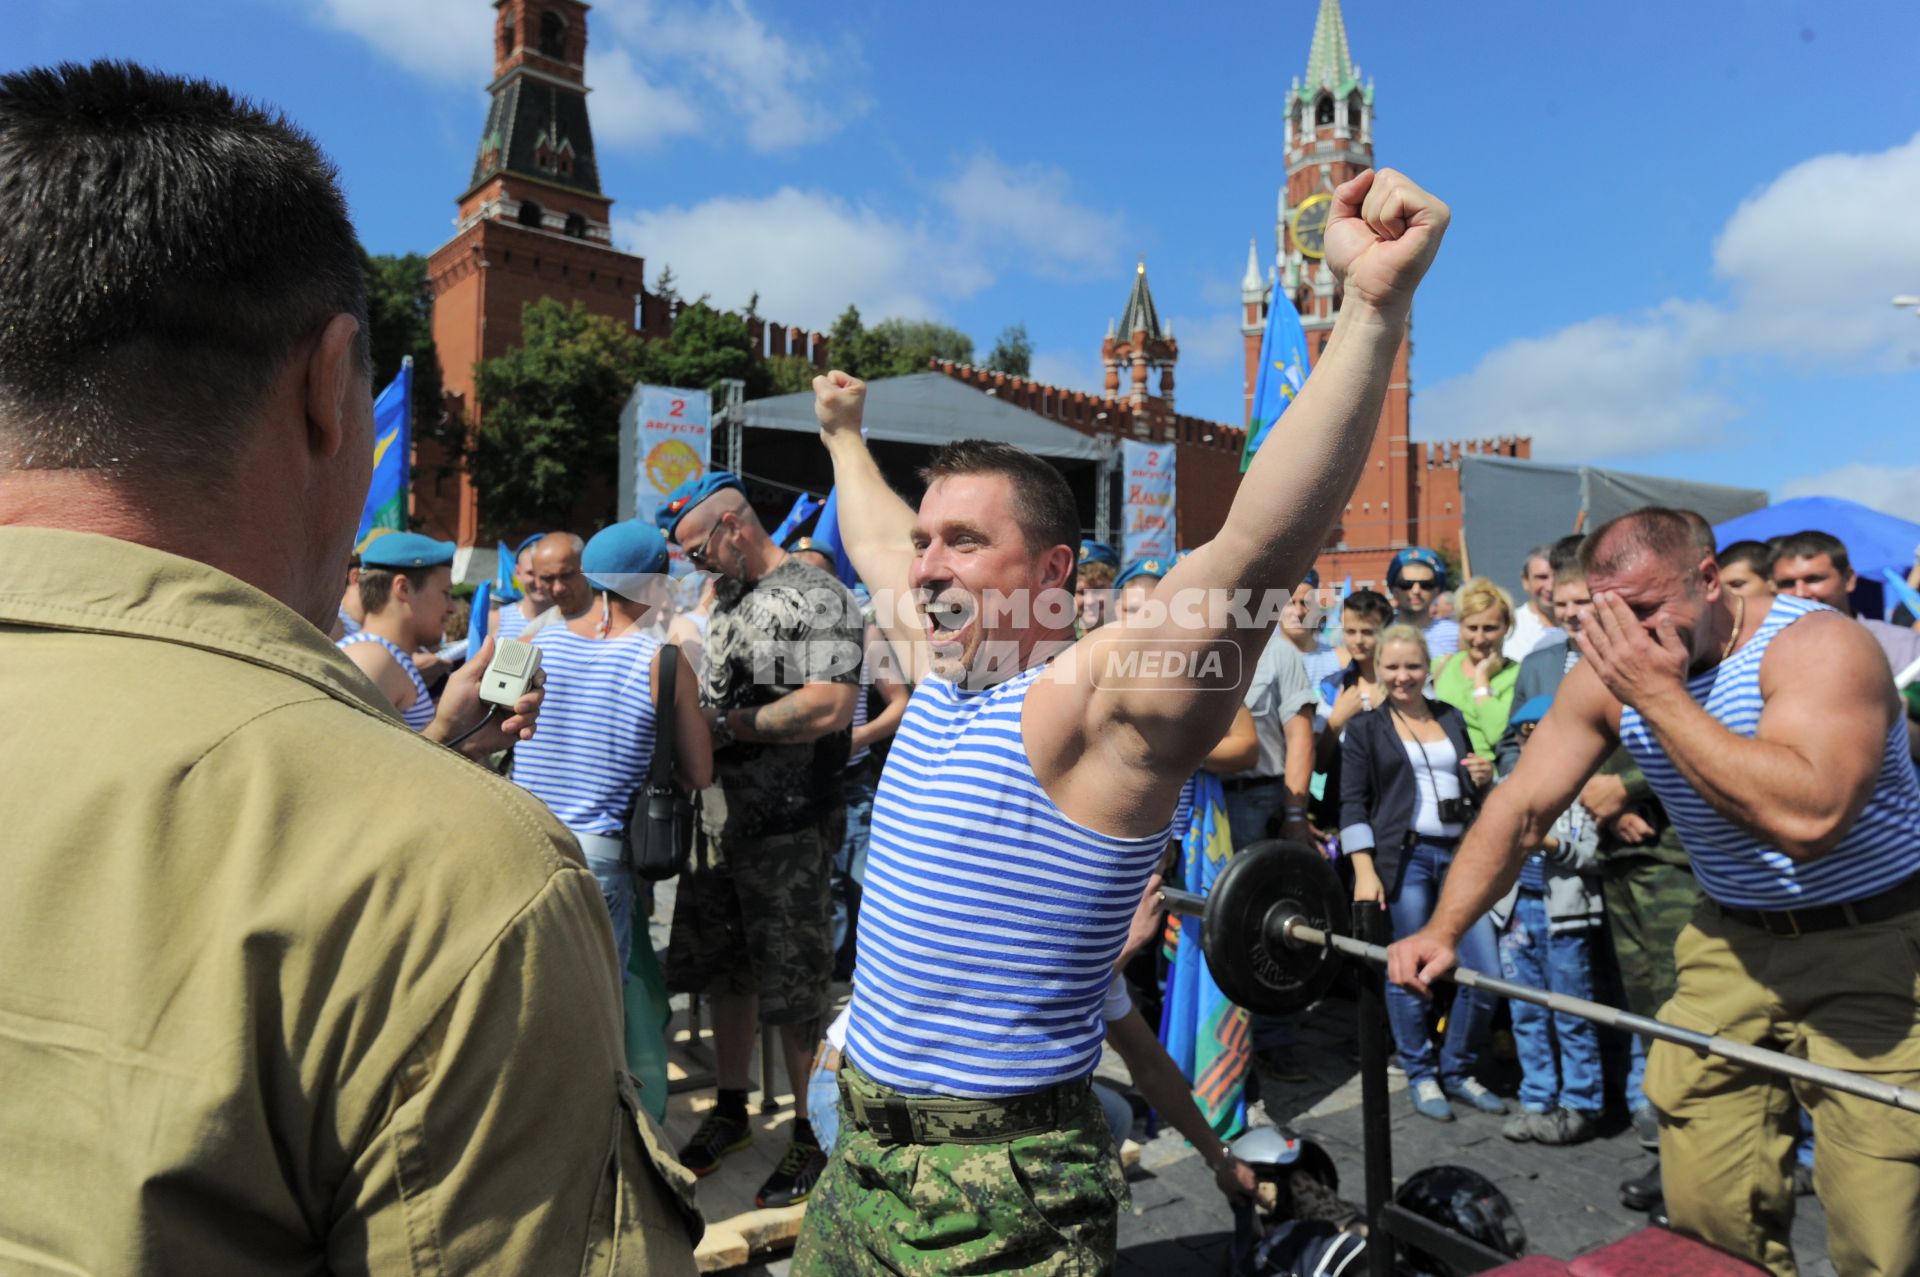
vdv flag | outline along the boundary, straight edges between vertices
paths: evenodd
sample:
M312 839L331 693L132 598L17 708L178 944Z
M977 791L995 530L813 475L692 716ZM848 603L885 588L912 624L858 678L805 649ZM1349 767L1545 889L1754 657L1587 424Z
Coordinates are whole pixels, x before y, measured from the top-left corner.
M487 641L491 621L492 603L492 581L482 581L472 597L466 649L466 660L476 659Z
M502 541L497 543L496 571L492 581L492 601L503 603L518 602L523 596L518 586L515 574L515 558L512 550Z
M773 533L771 538L775 544L783 547L805 522L822 509L824 502L808 493L802 492L797 497L788 514Z
M410 404L413 373L411 356L404 358L399 374L376 398L374 406L375 443L373 473L356 536L356 543L375 526L405 530L410 464Z
M1248 1011L1231 1003L1215 985L1203 957L1199 917L1169 917L1169 928L1178 930L1164 1001L1160 1036L1170 1055L1193 1084L1193 1098L1210 1125L1223 1140L1233 1137L1245 1126L1244 1087L1250 1056L1250 1031ZM1210 772L1196 774L1193 817L1180 848L1185 889L1206 896L1234 853L1221 780Z
M841 541L837 520L837 486L829 492L814 529L813 539L831 550L836 564L836 575L843 585L852 588L859 579Z
M1305 334L1298 311L1277 285L1271 289L1272 296L1262 348L1250 423L1240 468L1244 474L1274 424L1298 395L1309 373Z

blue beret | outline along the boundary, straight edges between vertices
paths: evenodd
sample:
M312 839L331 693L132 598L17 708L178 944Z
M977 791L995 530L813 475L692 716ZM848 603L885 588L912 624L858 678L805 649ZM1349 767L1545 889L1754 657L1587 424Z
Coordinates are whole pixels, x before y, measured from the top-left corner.
M1168 561L1157 557L1148 557L1131 562L1119 574L1114 584L1116 589L1137 578L1151 578L1158 579L1165 576L1170 566Z
M704 475L683 482L668 494L656 511L655 522L661 532L670 537L681 520L691 509L723 489L730 488L744 493L744 486L733 473L713 469Z
M1316 568L1309 568L1302 579L1302 584L1310 589L1317 588L1321 582Z
M1527 723L1536 723L1546 715L1553 701L1552 695L1536 695L1528 700L1509 717L1509 726L1517 726Z
M399 532L376 539L361 552L362 566L391 569L409 569L443 566L452 564L457 546L453 541L438 541L417 533Z
M549 533L539 532L529 536L519 543L513 552L513 556L515 560L528 549L546 537Z
M634 520L625 520L598 531L586 544L581 557L581 566L590 584L597 589L621 592L618 583L609 579L624 576L665 573L668 560L668 548L664 535L657 529Z
M1080 564L1103 563L1118 568L1120 564L1119 555L1111 545L1092 539L1083 539L1080 544L1078 559Z
M1427 566L1435 575L1435 590L1449 589L1449 573L1444 561L1432 550L1424 547L1414 546L1402 550L1395 555L1388 569L1387 580L1390 588L1398 588L1403 568L1409 565Z

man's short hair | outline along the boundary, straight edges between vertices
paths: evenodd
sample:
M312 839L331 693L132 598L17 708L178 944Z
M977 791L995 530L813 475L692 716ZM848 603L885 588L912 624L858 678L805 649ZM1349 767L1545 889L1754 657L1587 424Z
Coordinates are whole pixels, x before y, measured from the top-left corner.
M1717 561L1723 569L1736 563L1746 564L1759 576L1765 577L1770 575L1773 551L1767 543L1756 540L1741 540L1731 544L1717 554Z
M1679 570L1690 569L1709 553L1702 553L1695 528L1680 511L1664 507L1650 506L1637 509L1608 521L1589 536L1581 551L1581 561L1587 577L1614 577L1642 557L1652 557Z
M1696 511L1686 508L1678 508L1674 511L1688 523L1693 535L1694 545L1701 558L1712 557L1717 554L1717 536L1711 524L1705 517Z
M1523 560L1523 580L1527 569L1535 559L1546 561L1551 570L1554 542L1547 542L1535 546L1527 554Z
M433 573L440 569L436 567L398 569L361 567L358 583L359 595L363 612L369 616L382 610L390 599L395 576L406 576L415 592L422 589Z
M1773 566L1783 560L1798 558L1812 558L1827 554L1838 576L1845 577L1852 571L1846 545L1838 538L1826 532L1810 529L1774 538L1769 544L1770 555L1764 566L1765 573L1771 575Z
M1581 551L1587 540L1586 535L1575 533L1558 539L1547 547L1547 556L1555 585L1585 578L1586 570L1582 561Z
M1377 591L1369 589L1357 589L1350 593L1343 602L1343 613L1374 621L1376 625L1384 627L1390 622L1395 610L1392 601Z
M359 246L332 166L312 139L276 112L237 98L223 87L112 60L29 69L0 75L0 385L0 468L122 470L222 478L239 453L242 434L289 358L336 314L350 314L361 323L356 353L366 362L367 316Z
M1070 488L1058 471L1048 462L1011 444L969 438L942 446L918 473L921 481L929 486L938 479L977 474L1004 475L1013 487L1013 513L1031 550L1038 552L1060 544L1077 549L1080 533L1078 506ZM1074 576L1069 575L1068 588L1074 584Z

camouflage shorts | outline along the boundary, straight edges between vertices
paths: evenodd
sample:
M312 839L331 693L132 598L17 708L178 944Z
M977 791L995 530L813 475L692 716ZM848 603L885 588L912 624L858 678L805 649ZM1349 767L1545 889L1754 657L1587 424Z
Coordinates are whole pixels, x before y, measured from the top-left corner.
M1089 1088L1073 1117L1062 1128L995 1143L894 1145L882 1143L873 1133L845 1124L828 1167L812 1197L792 1263L792 1277L877 1277L881 1274L923 1275L1013 1273L1042 1277L1097 1277L1111 1272L1115 1261L1118 1211L1128 1202L1127 1189L1099 1103Z
M760 1020L767 1025L804 1024L822 1018L830 1007L833 958L831 886L832 851L820 827L748 840L712 839L678 880L666 965L666 986L675 993L758 995Z
M1702 895L1691 869L1648 859L1622 858L1602 861L1602 884L1611 935L1629 1010L1652 1017L1674 993L1676 985L1675 946L1681 931L1687 926Z

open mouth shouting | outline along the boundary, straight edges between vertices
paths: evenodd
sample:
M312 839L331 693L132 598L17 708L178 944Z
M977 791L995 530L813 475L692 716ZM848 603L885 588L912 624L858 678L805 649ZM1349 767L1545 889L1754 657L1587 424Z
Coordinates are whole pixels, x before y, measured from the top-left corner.
M937 654L952 656L960 651L976 613L975 602L962 591L950 589L937 594L923 593L920 603L927 622L928 642Z

